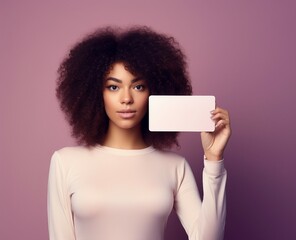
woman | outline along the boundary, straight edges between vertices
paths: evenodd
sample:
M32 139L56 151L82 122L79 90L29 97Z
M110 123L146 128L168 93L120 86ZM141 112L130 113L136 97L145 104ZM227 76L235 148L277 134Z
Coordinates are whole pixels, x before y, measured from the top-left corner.
M165 35L156 33L147 27L137 27L125 31L109 28L101 29L90 35L74 46L59 68L59 77L57 89L57 96L71 126L73 135L81 146L63 148L53 154L50 167L48 193L48 212L50 240L57 240L158 240L163 239L164 228L171 210L175 210L190 240L205 239L222 239L225 221L225 195L226 173L224 168L223 153L231 132L228 112L218 107L211 113L216 125L214 133L201 133L204 155L204 164L203 179L204 197L202 202L191 169L184 158L165 149L178 144L176 132L149 132L147 107L148 96L152 94L171 95L190 95L192 90L186 69L185 57L174 39Z

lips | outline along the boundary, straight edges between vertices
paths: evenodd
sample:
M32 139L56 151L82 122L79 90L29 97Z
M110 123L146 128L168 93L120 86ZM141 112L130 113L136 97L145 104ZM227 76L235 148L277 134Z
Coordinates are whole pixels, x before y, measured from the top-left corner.
M134 117L136 113L136 111L132 110L122 110L117 112L120 117L124 119L129 119Z

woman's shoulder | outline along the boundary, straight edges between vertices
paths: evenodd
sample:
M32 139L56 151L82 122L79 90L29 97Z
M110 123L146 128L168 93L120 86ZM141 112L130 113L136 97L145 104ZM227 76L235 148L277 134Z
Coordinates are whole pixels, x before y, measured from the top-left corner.
M54 151L60 155L66 156L69 155L84 154L90 152L92 148L84 146L67 146L56 150Z
M94 149L93 147L79 146L68 146L55 150L52 157L53 158L55 158L65 163L70 161L71 162L80 161L80 160L89 158L93 155Z

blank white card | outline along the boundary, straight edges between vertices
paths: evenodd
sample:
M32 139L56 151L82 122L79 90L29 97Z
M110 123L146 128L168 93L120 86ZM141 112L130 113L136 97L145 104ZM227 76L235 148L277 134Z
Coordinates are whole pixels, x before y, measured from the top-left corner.
M175 96L169 95L151 95L149 98L149 130L152 131L195 132L201 132L203 131L210 132L214 131L215 127L215 123L211 118L211 111L215 109L215 96L189 96L179 95Z

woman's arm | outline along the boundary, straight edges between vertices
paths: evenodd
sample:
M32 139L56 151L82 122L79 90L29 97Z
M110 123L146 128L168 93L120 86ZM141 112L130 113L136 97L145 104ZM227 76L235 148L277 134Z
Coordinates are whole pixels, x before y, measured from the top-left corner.
M52 157L50 166L48 184L48 218L49 236L50 240L75 240L74 228L73 223L71 208L70 199L70 195L68 191L66 177L66 173L61 164L59 155L56 151Z
M179 166L178 175L178 180L180 184L178 191L175 197L175 210L190 240L217 240L223 239L226 213L225 191L226 179L226 171L224 168L224 161L212 161L204 160L205 166L203 172L203 200L201 200L192 171L188 163L185 160L183 166Z
M190 240L218 240L223 239L226 214L226 202L225 191L227 174L224 165L223 154L231 134L229 113L224 109L217 107L212 113L212 118L215 122L216 128L214 132L209 133L203 132L201 135L202 144L205 157L204 161L203 180L203 200L201 201L194 177L189 165L185 162L182 173L177 177L182 180L176 196L176 201L175 205L176 211L188 235Z

